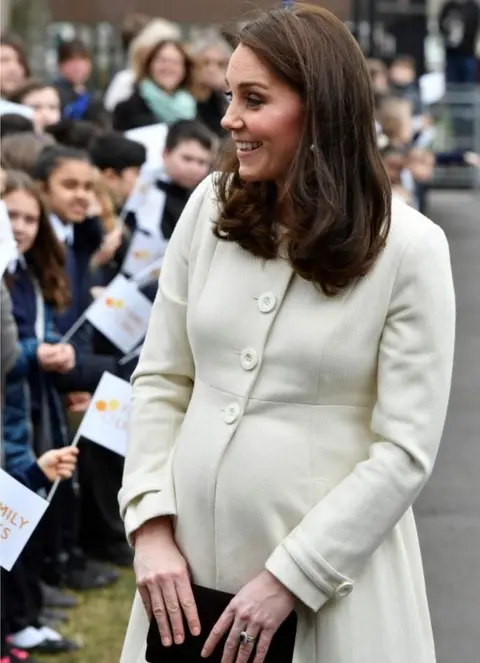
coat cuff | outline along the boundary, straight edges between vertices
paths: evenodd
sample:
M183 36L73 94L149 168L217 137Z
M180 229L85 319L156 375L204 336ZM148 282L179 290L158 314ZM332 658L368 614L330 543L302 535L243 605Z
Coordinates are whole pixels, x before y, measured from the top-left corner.
M37 492L43 488L49 488L51 485L51 483L40 467L37 462L33 462L27 469L25 473L28 487L33 491Z
M279 545L274 551L267 561L265 567L273 575L303 603L312 610L316 612L331 598L319 588L302 570L286 550L283 545Z
M172 492L164 490L152 492L141 495L131 501L123 514L126 535L130 546L134 547L133 534L136 530L148 521L155 518L163 516L176 516L176 509L175 498Z

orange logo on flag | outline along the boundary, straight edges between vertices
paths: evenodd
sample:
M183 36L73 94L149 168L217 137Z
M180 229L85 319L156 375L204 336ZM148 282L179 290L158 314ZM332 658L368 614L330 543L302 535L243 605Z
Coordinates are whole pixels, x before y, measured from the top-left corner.
M104 302L106 307L109 308L119 309L123 308L124 304L123 300L110 297L107 297Z
M99 400L95 402L95 408L100 412L113 412L118 410L120 406L119 402L115 399L111 399L110 401L103 400Z
M122 404L116 399L104 399L100 398L94 402L95 411L96 410L103 423L117 430L126 431L128 424L128 418L130 407L129 403Z

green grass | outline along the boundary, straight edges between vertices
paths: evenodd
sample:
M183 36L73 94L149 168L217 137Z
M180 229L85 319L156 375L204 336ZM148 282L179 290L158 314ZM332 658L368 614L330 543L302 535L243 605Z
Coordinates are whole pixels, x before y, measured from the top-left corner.
M54 656L34 657L43 663L118 663L135 589L135 581L133 571L129 570L122 570L122 574L119 580L113 585L102 590L95 590L88 592L76 593L79 603L78 607L68 612L70 618L68 622L57 627L63 635L84 643L83 648L73 653Z

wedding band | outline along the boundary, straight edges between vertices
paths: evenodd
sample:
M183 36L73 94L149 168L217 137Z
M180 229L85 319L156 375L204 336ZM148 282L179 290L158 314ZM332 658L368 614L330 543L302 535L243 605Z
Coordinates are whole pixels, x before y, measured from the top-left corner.
M245 645L253 643L257 640L256 639L255 637L249 635L246 631L242 631L239 637L241 645Z

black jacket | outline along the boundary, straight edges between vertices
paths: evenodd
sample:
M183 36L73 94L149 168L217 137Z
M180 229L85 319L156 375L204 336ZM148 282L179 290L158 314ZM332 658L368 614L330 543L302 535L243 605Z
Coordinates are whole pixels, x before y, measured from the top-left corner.
M162 120L151 111L137 89L136 89L130 97L116 106L113 112L112 122L114 130L124 132L133 129L148 126L162 122Z

